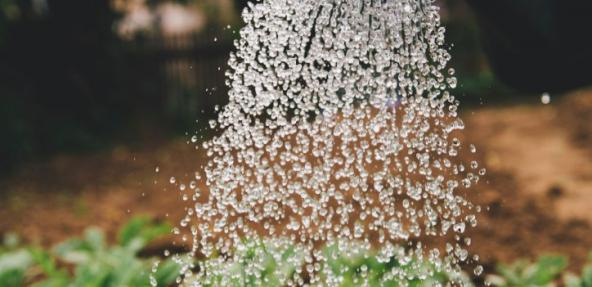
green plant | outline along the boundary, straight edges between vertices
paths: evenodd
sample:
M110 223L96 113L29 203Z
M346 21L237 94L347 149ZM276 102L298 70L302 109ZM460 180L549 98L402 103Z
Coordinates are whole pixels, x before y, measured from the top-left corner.
M510 265L500 264L497 268L498 275L491 275L486 280L495 286L506 287L549 287L556 286L555 282L561 273L567 267L567 259L562 256L554 256L548 255L546 256L541 256L537 261L533 263L523 260L518 260Z
M386 260L380 260L378 255L374 252L369 250L352 254L344 254L341 250L345 250L342 248L338 248L337 243L326 247L324 251L324 255L327 261L321 272L321 276L325 284L331 278L339 277L341 281L338 285L342 287L365 286L377 287L379 286L392 287L407 286L411 287L432 286L446 286L446 283L455 282L462 282L463 286L467 287L474 286L469 278L463 273L457 273L441 271L437 269L434 265L426 261L413 257L407 257L407 259L398 259L395 257L391 257ZM405 279L394 276L399 270L406 274ZM346 250L357 249L355 248L349 248Z
M139 251L146 246L149 242L162 235L170 232L171 228L168 224L154 224L147 218L139 217L133 219L120 230L117 245L107 246L103 232L96 228L88 228L82 239L71 239L57 246L54 251L55 255L62 261L75 266L74 276L70 277L64 272L58 270L50 256L41 252L36 252L37 261L43 268L48 277L46 281L39 283L38 286L94 286L98 287L117 286L150 286L149 280L154 260L144 260L137 257ZM174 263L167 259L153 275L158 286L167 286L173 282L179 273L179 268L171 268Z
M33 263L33 259L27 250L19 247L19 239L17 235L13 234L8 234L4 236L2 247L0 245L0 286L7 287L16 287L21 286L24 284L26 276L26 271L30 268Z
M155 268L157 259L146 259L138 257L139 251L156 238L170 232L171 228L168 224L158 224L145 217L136 217L124 226L119 233L117 244L111 246L107 244L102 231L96 228L90 228L86 230L83 237L68 240L58 245L50 252L37 247L25 248L17 248L19 239L14 236L5 236L5 243L0 249L0 287L15 287L27 285L38 287L106 287L137 286L170 286L178 276L180 271L179 265L170 259L164 260ZM64 264L73 267L73 273L64 268Z
M565 274L563 278L564 280L564 285L567 287L592 287L592 253L590 253L588 257L588 262L583 268L581 272L581 277L569 272Z
M248 241L236 248L232 258L217 256L199 262L199 269L205 271L199 272L186 280L188 287L197 282L201 286L230 286L237 287L242 286L257 287L302 285L296 274L304 270L318 274L318 282L312 282L307 286L338 286L343 287L366 286L379 286L392 287L407 286L411 287L432 286L443 286L451 281L462 282L467 287L473 286L467 275L437 271L434 265L414 258L411 262L401 263L395 258L391 258L386 262L382 262L374 252L369 250L347 254L340 250L365 250L352 247L338 248L337 244L328 245L321 251L326 259L324 263L317 266L313 263L306 263L304 249L287 242L279 244L268 241ZM404 270L409 277L403 279L389 278L399 270ZM338 282L334 280L340 278Z
M302 250L286 242L282 244L276 245L266 241L245 241L235 252L232 260L227 260L221 256L215 257L199 262L200 269L205 270L210 270L212 273L199 273L185 281L195 282L199 282L200 286L228 286L239 287L246 286L251 287L262 286L285 286L288 281L292 279L295 272L302 265L304 258ZM279 253L281 256L274 256Z
M38 287L62 287L69 286L70 279L69 274L65 271L58 268L55 260L50 253L40 248L30 248L29 251L34 261L45 275L45 279L40 282L36 282L33 286Z

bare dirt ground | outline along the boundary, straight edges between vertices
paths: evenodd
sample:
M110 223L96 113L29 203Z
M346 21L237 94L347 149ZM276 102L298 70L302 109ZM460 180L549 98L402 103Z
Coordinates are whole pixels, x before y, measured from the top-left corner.
M571 93L549 105L517 105L505 107L489 107L470 110L463 116L466 122L465 143L475 143L489 174L471 194L472 200L489 207L481 217L479 227L470 231L473 251L478 252L490 271L495 262L511 260L522 257L533 257L547 253L561 253L571 257L571 269L581 266L592 247L592 90ZM191 178L199 165L204 163L204 155L183 139L167 141L154 148L133 148L122 146L92 155L64 155L42 162L27 164L14 174L0 182L0 234L11 231L19 233L27 241L49 246L66 238L79 235L88 225L103 227L112 238L119 226L135 214L146 214L176 223L185 213L183 201L178 191L168 183L171 175L183 180Z
M585 262L587 254L592 250L592 156L592 90L571 93L551 105L518 106L480 109L467 116L467 140L474 141L480 148L483 161L489 170L487 182L476 189L475 199L490 207L481 219L480 226L471 232L475 244L474 249L488 262L508 261L521 257L533 257L547 253L568 254L571 260L570 266L575 269Z

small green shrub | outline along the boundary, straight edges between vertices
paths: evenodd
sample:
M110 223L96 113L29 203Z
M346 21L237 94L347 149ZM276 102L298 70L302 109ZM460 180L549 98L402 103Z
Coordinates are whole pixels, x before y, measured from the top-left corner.
M8 234L4 236L3 244L0 247L0 286L7 287L15 287L22 286L25 282L27 270L32 266L33 262L32 257L26 249L19 247L19 238L14 234Z
M180 267L170 259L164 260L154 272L152 271L157 259L146 259L138 257L139 251L156 238L170 232L171 228L168 224L156 224L146 218L140 217L133 219L120 230L117 244L109 246L106 242L102 230L95 228L90 228L86 230L83 237L68 240L58 245L50 252L37 248L19 249L4 251L0 249L0 286L12 287L23 286L27 283L36 287L111 287L134 286L150 286L151 277L158 286L170 286L179 275ZM28 278L28 274L38 269L44 279ZM72 274L58 264L58 260L62 265L67 264L72 265L74 270Z
M380 286L391 287L407 286L412 287L443 286L452 281L463 282L465 287L474 286L465 274L455 274L437 271L435 267L429 263L417 260L403 264L392 258L387 262L381 262L375 253L369 250L350 254L340 252L345 248L338 248L337 244L328 245L322 252L327 261L317 267L309 263L305 263L305 251L289 242L277 245L267 241L248 241L236 249L231 260L220 256L212 258L199 262L200 269L205 271L194 275L186 280L189 286L194 283L199 283L199 286L261 287L301 285L305 282L299 282L296 274L302 271L311 272L318 272L320 282L312 282L307 286L337 286L344 287L365 286L376 287ZM403 284L399 278L389 279L395 269L405 270L408 276ZM356 248L346 248L344 250L365 250Z
M486 281L490 283L494 286L507 287L551 287L555 286L576 287L592 287L592 252L588 257L588 262L582 269L579 275L565 271L567 264L567 259L562 256L542 256L535 262L531 262L523 260L519 260L509 265L502 264L498 265L497 270L498 274L488 276Z
M581 272L581 277L569 272L564 275L564 285L567 287L592 287L592 252L588 257L588 263L583 268Z
M156 264L158 260L154 258L140 258L138 254L145 246L158 237L170 232L171 228L168 224L158 224L145 217L138 217L133 219L120 230L116 244L110 245L106 243L103 232L96 228L87 228L83 237L67 240L49 251L34 247L24 248L15 234L6 234L0 247L0 287L32 286L37 287L110 287L133 286L171 286L179 276L182 268L170 258ZM394 257L381 260L377 254L363 248L350 248L359 251L345 253L335 244L325 246L322 252L327 261L319 267L314 267L320 282L313 282L312 286L338 286L342 287L371 286L399 287L448 286L450 282L462 282L466 287L474 286L465 273L439 271L433 264L414 258L402 262ZM300 283L295 275L310 267L305 262L305 251L287 241L279 244L264 241L245 241L234 253L232 260L219 255L197 262L198 270L209 270L207 274L200 272L193 274L189 273L186 282L197 282L201 286L262 287L283 286ZM592 287L592 254L579 275L565 271L567 260L564 256L542 256L535 262L519 260L511 264L500 264L497 268L497 274L487 276L486 282L499 287L552 287L556 286L577 287ZM396 269L405 271L407 275L405 282L390 277ZM72 266L73 273L67 269L63 266ZM340 278L338 282L329 282L333 278Z
M233 260L229 261L222 257L214 257L198 263L201 270L210 270L212 273L199 273L186 280L192 282L199 282L200 286L208 287L213 286L250 287L285 286L288 281L292 279L295 272L302 264L304 260L304 255L303 251L288 243L278 245L274 245L266 241L246 241L241 247L235 250ZM254 268L255 265L260 268Z
M555 282L567 266L567 259L562 256L542 256L534 263L524 260L519 260L509 265L501 264L496 268L499 275L491 275L486 280L495 286L506 287L549 287L556 286Z
M380 260L375 252L369 250L365 252L353 254L344 254L336 244L326 246L323 252L327 261L321 272L321 277L325 285L330 278L340 277L339 287L345 287L364 286L377 287L381 286L388 287L393 287L406 286L410 287L437 286L447 286L446 284L452 282L462 282L464 287L472 287L472 283L466 274L440 271L432 264L424 260L413 258L408 262L403 262L396 258L392 257L386 262ZM406 275L405 282L396 276L392 276L394 269L403 270Z

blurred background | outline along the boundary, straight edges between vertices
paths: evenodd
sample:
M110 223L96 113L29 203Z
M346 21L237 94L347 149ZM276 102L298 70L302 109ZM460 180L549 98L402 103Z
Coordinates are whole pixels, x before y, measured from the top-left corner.
M1 103L1 119L3 134L0 169L7 170L24 161L63 152L96 150L107 147L115 141L138 141L138 131L163 129L167 134L170 127L179 127L200 117L212 116L214 104L224 104L224 67L239 20L233 0L190 1L79 1L36 1L7 0L0 3Z
M168 183L171 176L188 179L205 160L202 152L194 148L194 135L199 141L208 137L206 123L227 100L224 73L228 56L241 26L240 13L247 1L229 0L119 0L91 1L69 0L0 0L0 234L17 233L27 242L49 246L80 233L89 225L100 226L112 238L121 224L136 214L145 214L175 223L186 213L178 191ZM479 227L473 231L474 247L491 267L497 262L535 256L547 252L562 252L574 257L574 267L584 263L586 250L592 249L591 227L592 187L592 90L586 88L592 81L588 13L590 4L566 4L561 1L488 1L438 0L459 84L455 92L460 98L467 127L464 142L477 144L482 163L490 170L487 181L477 188L474 199L489 207Z

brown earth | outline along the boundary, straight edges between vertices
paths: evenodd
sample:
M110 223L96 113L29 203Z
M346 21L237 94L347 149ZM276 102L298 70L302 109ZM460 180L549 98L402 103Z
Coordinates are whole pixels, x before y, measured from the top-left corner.
M572 269L581 266L592 247L592 117L592 90L573 93L550 105L535 104L471 109L463 116L466 122L465 143L475 143L488 173L471 195L473 201L488 207L481 217L479 226L469 233L473 239L472 250L479 254L489 268L496 262L549 253L560 253L570 256ZM49 246L69 237L80 235L86 226L93 225L105 228L112 239L118 227L133 215L146 214L175 222L185 214L183 201L178 190L168 182L171 175L187 183L204 159L201 149L197 151L182 138L165 142L156 147L146 148L120 146L111 150L90 155L61 155L47 161L28 164L0 183L0 234L11 231L19 233L27 241Z

